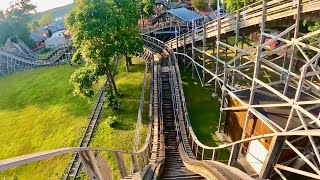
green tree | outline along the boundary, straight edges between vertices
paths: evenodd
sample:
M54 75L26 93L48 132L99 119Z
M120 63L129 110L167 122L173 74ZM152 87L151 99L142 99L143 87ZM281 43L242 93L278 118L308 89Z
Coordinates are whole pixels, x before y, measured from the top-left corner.
M83 96L84 97L93 97L93 92L92 85L102 76L107 76L110 86L117 96L118 92L112 73L112 66L116 58L120 55L124 55L128 56L134 52L142 50L142 43L138 26L139 13L137 4L131 0L115 0L111 1L99 0L76 0L76 7L67 15L66 22L67 29L72 33L72 41L77 50L72 59L73 62L79 62L82 57L86 61L85 66L76 71L70 78L70 83L75 86L74 94Z
M210 5L213 10L217 10L217 0L212 0L212 1L211 5Z
M248 5L258 1L259 0L225 0L225 2L224 2L226 7L224 8L226 8L228 12L234 12L239 9L243 7L244 7L245 4Z
M320 21L310 20L302 20L304 21L300 21L300 32L305 33L309 33L317 30L320 29ZM320 35L314 35L316 36L312 36L304 40L306 43L316 47L320 48L320 45L318 41L320 39ZM311 50L307 50L306 53L309 57L310 58L311 58L316 55L316 52ZM318 61L318 65L320 66L320 61Z
M9 37L16 36L23 40L27 45L32 46L33 44L32 40L30 38L30 33L28 29L28 23L30 20L30 15L35 12L36 6L32 4L30 0L17 0L15 1L10 3L9 8L0 14L1 21L0 22L0 45L3 45Z
M155 0L144 0L140 1L135 2L139 4L140 5L138 5L140 9L140 11L142 14L142 16L149 16L153 14L154 12L154 8Z
M29 30L33 32L34 31L38 28L40 27L39 22L35 20L32 21L32 22L28 24L28 26Z
M192 2L192 7L198 10L203 10L207 8L208 6L208 5L206 1L207 0L191 0Z
M48 13L46 14L44 14L39 21L39 25L41 26L45 26L55 21L55 19L52 14Z

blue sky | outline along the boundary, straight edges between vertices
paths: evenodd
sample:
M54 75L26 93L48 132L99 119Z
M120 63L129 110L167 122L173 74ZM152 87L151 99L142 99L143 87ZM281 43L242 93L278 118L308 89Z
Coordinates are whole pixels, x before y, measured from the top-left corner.
M52 9L56 7L60 7L65 5L70 4L74 1L72 0L31 0L32 3L37 5L37 11L40 12L50 9ZM14 0L0 0L0 10L4 10L8 7L10 2Z

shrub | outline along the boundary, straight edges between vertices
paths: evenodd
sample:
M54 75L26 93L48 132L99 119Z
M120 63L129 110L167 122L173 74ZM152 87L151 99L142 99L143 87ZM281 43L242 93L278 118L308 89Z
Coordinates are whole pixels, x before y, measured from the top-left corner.
M106 107L111 109L114 110L119 110L121 107L121 103L119 99L115 95L110 87L106 88L106 97L107 101L106 103Z
M114 127L118 122L117 118L115 117L117 116L109 116L106 121L106 123L107 123L109 127Z

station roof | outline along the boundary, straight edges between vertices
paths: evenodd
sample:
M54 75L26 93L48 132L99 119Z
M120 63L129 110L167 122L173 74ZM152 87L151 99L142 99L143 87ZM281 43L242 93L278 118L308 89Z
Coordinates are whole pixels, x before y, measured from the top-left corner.
M194 20L197 20L202 18L204 17L188 9L184 8L178 8L176 9L172 9L167 11L167 13L172 14L172 15L177 17L184 21L190 22Z

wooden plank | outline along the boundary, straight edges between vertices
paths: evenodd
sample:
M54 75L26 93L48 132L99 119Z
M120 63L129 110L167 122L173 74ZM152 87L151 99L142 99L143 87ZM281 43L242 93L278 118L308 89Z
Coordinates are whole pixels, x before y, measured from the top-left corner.
M280 137L273 137L268 152L267 156L265 160L259 176L260 177L264 179L270 178L274 168L273 168L274 166L277 162L281 154L282 150L284 146L284 142L286 138L282 136L278 136Z
M122 153L118 152L114 152L114 153L117 163L121 178L123 178L127 176L127 171L125 165L125 164Z

